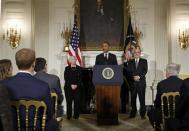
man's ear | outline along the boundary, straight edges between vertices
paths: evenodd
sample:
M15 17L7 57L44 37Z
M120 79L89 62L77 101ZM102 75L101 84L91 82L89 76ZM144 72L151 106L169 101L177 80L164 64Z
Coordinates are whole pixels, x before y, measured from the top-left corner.
M44 69L47 70L47 65L46 63Z
M35 68L35 60L32 65L32 68Z

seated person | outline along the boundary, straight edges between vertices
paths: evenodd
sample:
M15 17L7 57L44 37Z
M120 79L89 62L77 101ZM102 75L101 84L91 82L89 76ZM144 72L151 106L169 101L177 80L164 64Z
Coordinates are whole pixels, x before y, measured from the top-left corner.
M170 64L168 64L166 68L166 79L159 82L157 86L157 91L156 98L154 102L154 105L155 109L153 109L148 112L148 116L150 121L153 126L154 122L156 123L156 127L157 129L155 130L161 130L160 127L160 123L162 122L161 119L162 121L161 114L161 95L164 93L172 92L176 92L179 91L182 85L183 81L176 76L179 74L180 69L180 65L172 63Z
M57 124L53 119L53 103L50 92L50 88L49 88L48 84L40 80L39 80L32 76L33 72L34 72L35 62L35 51L34 51L31 49L24 48L18 51L17 50L15 57L17 66L19 70L19 72L14 76L0 82L3 85L7 86L7 88L10 94L11 99L14 100L26 99L27 100L38 100L43 101L46 103L47 107L47 117L46 130L52 131L54 130L58 130L58 128ZM21 121L21 130L24 130L25 126L23 121ZM36 130L39 130L40 127L38 126L37 125ZM14 123L16 124L16 118L13 118L15 121Z
M0 131L12 131L13 129L12 117L11 110L10 101L10 97L6 87L2 85L0 85ZM10 60L6 59L2 59L1 61L0 59L0 81L3 80L4 80L12 76L12 64Z
M176 131L189 131L189 123L188 125L189 121L189 78L188 78L184 80L183 85L180 90L180 98L178 102L178 107L176 109L176 118L178 119L173 120L171 124L173 130Z
M8 59L4 59L0 60L0 80L2 80L6 79L11 76L12 76L12 64L10 60Z
M62 91L59 77L55 75L49 74L47 72L47 63L45 59L43 58L36 58L35 68L34 69L36 73L34 76L35 77L38 79L39 79L47 83L48 83L49 86L51 90L51 92L55 92L57 94L58 98L58 112L57 116L60 117L63 115L63 107L61 106L63 99Z

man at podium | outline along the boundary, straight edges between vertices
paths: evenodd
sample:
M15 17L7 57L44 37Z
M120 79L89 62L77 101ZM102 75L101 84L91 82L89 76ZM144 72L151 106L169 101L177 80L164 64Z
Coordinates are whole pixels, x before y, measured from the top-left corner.
M118 124L118 117L120 98L120 87L123 81L121 66L118 66L116 56L113 54L109 53L110 46L108 42L104 42L103 41L102 46L103 53L97 55L95 65L93 69L93 84L95 85L96 95L96 101L97 119L97 123L101 125L105 124L110 125L114 124Z
M109 43L104 41L102 44L102 47L103 53L100 54L96 56L96 60L95 65L117 65L117 59L115 55L111 53L109 53L110 45Z

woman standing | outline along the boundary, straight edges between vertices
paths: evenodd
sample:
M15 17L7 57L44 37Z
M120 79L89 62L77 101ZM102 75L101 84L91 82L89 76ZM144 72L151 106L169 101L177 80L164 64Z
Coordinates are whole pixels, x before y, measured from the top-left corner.
M68 120L71 119L72 115L72 101L74 101L74 113L73 117L76 119L80 118L79 117L80 98L80 89L82 85L82 76L81 69L80 67L76 65L76 58L73 56L72 55L69 59L70 65L65 68L64 76L65 82L64 91L65 89L65 94L67 105L67 118Z

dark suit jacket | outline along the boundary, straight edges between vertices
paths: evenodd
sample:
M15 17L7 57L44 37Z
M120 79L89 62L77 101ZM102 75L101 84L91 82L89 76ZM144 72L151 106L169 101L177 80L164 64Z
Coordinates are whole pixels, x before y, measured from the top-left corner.
M128 81L129 77L128 68L128 63L130 62L126 61L128 62L124 62L123 65L123 75Z
M17 73L16 75L7 79L3 81L1 81L1 84L6 85L9 92L12 100L26 99L27 100L41 100L45 102L47 106L47 121L51 120L53 116L53 102L50 93L50 89L47 83L43 82L44 81L39 80L31 75L27 73Z
M11 112L10 100L8 92L5 86L0 85L0 131L13 131L12 115Z
M115 55L111 53L109 53L108 60L104 58L104 53L102 53L96 56L96 60L95 65L115 65L119 64L117 63L117 59Z
M40 71L36 73L35 76L36 78L45 82L48 83L49 86L52 92L55 92L58 96L58 104L60 105L62 103L63 99L62 91L59 77L55 75L49 74L44 71Z
M156 108L161 108L161 95L164 93L171 92L175 92L180 91L180 89L183 83L183 81L176 76L170 76L170 77L166 79L161 81L161 82L158 83L157 87L157 91L156 98L154 102L155 109Z
M188 131L189 129L189 123L188 125L189 121L189 78L187 79L185 79L182 86L180 90L180 98L178 102L178 108L176 110L176 118L178 118L180 120L179 127Z
M136 67L135 61L134 59L129 61L128 64L126 71L127 71L127 75L129 76L129 81L132 86L133 82L135 82L133 76L137 75L140 76L140 81L139 81L141 84L141 86L146 86L146 78L145 76L148 70L148 66L147 61L146 59L140 58L139 60L137 70Z
M73 75L71 69L72 71L71 66L67 66L65 69L64 75L65 83L65 88L64 86L65 90L67 88L71 89L71 84L74 84L72 83L73 79L76 79L76 83L75 84L79 87L83 86L82 85L82 76L81 67L77 66L76 67L76 78L73 78Z

